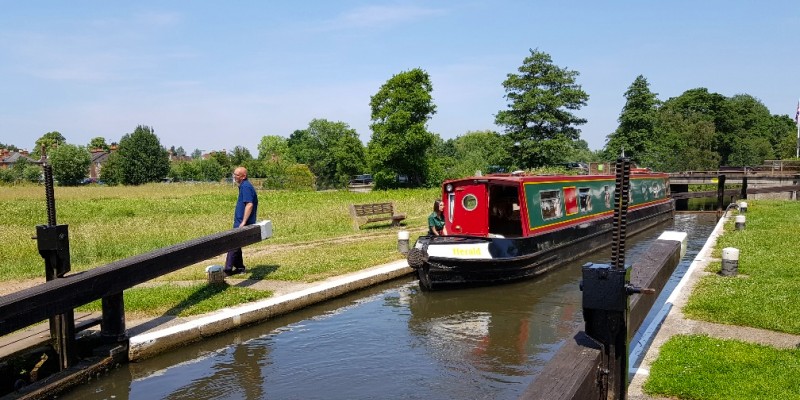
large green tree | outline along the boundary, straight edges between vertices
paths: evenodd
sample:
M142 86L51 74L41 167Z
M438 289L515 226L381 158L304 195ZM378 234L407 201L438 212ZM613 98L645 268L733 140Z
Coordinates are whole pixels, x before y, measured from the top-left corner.
M427 150L433 144L434 135L427 130L426 122L436 113L436 107L432 99L432 85L428 73L418 68L393 75L370 99L372 136L367 148L369 166L373 174L376 188L387 188L399 186L398 177L406 177L410 186L422 186L428 183L429 176Z
M287 139L278 135L265 135L261 140L257 147L259 153L258 158L259 160L272 161L293 161L289 152L289 148Z
M649 84L644 76L638 75L625 93L626 102L618 119L619 125L615 132L608 136L604 151L608 160L615 159L623 152L635 163L640 164L650 162L648 155L657 139L655 135L655 123L660 102L657 98L657 94L650 91Z
M82 180L88 176L91 162L91 156L89 152L85 147L68 144L62 144L49 151L48 158L49 162L52 166L53 174L53 178L58 181L60 185L71 186L80 184Z
M127 185L138 185L150 182L157 182L166 177L170 169L168 152L161 144L159 139L151 128L147 126L139 125L133 133L127 134L120 140L118 152L119 162L120 183Z
M60 132L56 131L52 131L45 134L43 136L36 140L34 149L31 153L32 158L37 159L41 157L42 153L42 149L49 153L50 150L62 144L66 144L66 140Z
M580 138L578 126L587 123L585 119L577 117L573 112L585 106L589 97L576 82L579 72L556 66L548 54L537 50L530 50L530 55L525 58L518 70L518 74L508 74L503 84L509 109L499 111L495 120L496 124L503 127L513 143L512 152L518 166L524 168L536 167L568 161L565 157L573 147L572 142Z
M313 119L306 130L296 130L288 139L289 153L298 163L306 164L316 177L316 184L318 188L341 188L346 186L351 176L364 172L365 164L364 146L355 130L350 128L345 122L333 122L323 119Z

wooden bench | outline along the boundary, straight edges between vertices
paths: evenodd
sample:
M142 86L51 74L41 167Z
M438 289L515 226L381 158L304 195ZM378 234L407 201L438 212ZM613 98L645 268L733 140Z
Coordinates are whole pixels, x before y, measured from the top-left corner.
M395 214L394 211L393 203L387 203L353 204L350 205L350 213L353 218L355 230L359 230L362 225L374 222L387 221L391 220L391 226L399 226L399 222L407 217L403 214Z

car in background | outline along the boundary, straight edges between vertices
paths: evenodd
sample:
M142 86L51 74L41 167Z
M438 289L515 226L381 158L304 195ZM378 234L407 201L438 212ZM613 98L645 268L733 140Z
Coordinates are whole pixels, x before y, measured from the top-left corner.
M567 163L560 164L568 170L571 170L578 171L578 174L583 175L588 174L589 172L589 166L587 163L581 162L569 162Z
M365 185L372 184L373 180L373 178L371 174L362 174L358 175L354 175L352 179L349 182L350 185Z

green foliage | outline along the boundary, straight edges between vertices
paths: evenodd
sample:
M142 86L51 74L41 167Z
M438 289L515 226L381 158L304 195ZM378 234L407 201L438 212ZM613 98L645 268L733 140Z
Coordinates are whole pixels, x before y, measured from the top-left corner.
M91 156L89 152L85 147L66 144L62 144L51 150L48 156L48 160L52 166L54 179L58 181L61 185L72 186L80 184L82 180L88 176L91 162Z
M429 179L427 151L434 141L434 135L427 131L426 123L437 110L431 96L432 86L429 75L423 70L418 68L395 75L387 81L370 100L372 137L368 145L368 162L377 189L400 187L399 176L405 176L412 187L424 186Z
M191 158L193 159L197 159L202 157L202 151L199 149L194 149L192 153L191 154Z
M570 112L585 106L589 97L576 82L578 72L559 67L553 64L549 54L535 50L530 50L530 55L524 59L523 64L518 70L519 74L509 74L503 84L509 109L497 112L495 123L504 127L512 142L516 144L512 149L514 160L519 167L526 168L556 164L567 161L565 156L573 147L572 142L580 138L580 130L576 127L587 122Z
M225 167L221 166L217 160L213 158L207 159L196 159L189 161L179 161L171 163L168 176L174 180L179 181L207 181L218 182L227 176L229 171Z
M16 146L12 144L5 144L1 142L0 143L0 149L6 149L10 151L19 151L19 148Z
M284 189L299 191L311 191L315 190L315 177L307 165L303 164L290 164L286 170L286 179Z
M38 165L27 165L22 172L21 180L28 182L35 183L39 182L43 175L42 168Z
M266 175L262 184L263 189L275 189L298 190L303 191L315 189L315 179L308 166L301 164L296 164L284 161L277 161L273 162L265 162Z
M99 179L107 184L107 185L114 186L122 184L123 180L122 176L121 157L117 151L111 153L102 167L99 172Z
M614 158L621 148L639 164L661 171L715 170L724 165L737 166L760 166L765 159L784 159L794 156L796 127L793 120L786 115L770 115L769 111L758 99L742 93L729 98L717 93L711 93L705 88L691 89L676 97L668 99L659 107L655 94L649 92L646 80L639 76L626 93L627 103L620 116L620 126L610 137L603 153L606 159Z
M52 131L45 134L35 141L35 149L31 152L32 158L37 159L41 157L42 153L41 152L43 147L48 154L50 150L62 144L66 143L66 139L64 137L60 132L56 131Z
M168 175L170 169L168 153L150 127L139 125L133 133L124 135L120 142L118 151L119 163L120 183L128 185L138 185L150 182L157 182Z
M258 159L264 161L293 161L293 160L289 151L289 147L287 139L281 136L275 135L267 135L262 138L258 146Z
M96 149L100 149L105 151L109 151L110 147L106 142L105 138L101 137L96 137L91 139L87 146L90 151Z
M218 164L223 167L223 169L232 171L234 167L232 163L231 158L226 152L222 151L212 151L209 156L209 159L214 160Z
M608 136L608 141L604 149L607 159L614 159L624 152L634 163L640 164L645 162L651 146L657 144L655 137L655 126L659 101L656 93L652 93L649 88L649 84L644 76L639 75L625 93L626 102L618 120L620 124L616 131Z
M513 164L509 150L512 146L509 136L500 134L493 131L487 130L485 131L471 131L462 136L449 140L447 145L452 149L442 149L436 156L440 158L449 156L446 152L450 151L453 162L449 164L446 170L446 179L460 178L474 175L478 170L486 174L491 167L495 166L510 170Z
M253 157L248 149L242 146L236 146L231 153L230 158L231 167L236 166L241 166L248 162L253 160Z
M364 147L355 131L343 122L332 122L322 119L313 119L307 129L294 131L288 140L289 155L300 164L307 164L311 171L317 178L317 186L322 189L346 187L351 176L364 172L365 162Z

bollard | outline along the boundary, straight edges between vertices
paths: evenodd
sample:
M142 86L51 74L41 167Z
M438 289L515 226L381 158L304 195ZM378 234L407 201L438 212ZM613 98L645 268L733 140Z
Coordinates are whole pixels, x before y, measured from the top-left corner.
M736 276L738 272L739 249L729 247L722 250L722 267L719 275L726 276Z
M206 268L207 278L208 284L220 284L225 282L225 275L222 266L218 265L211 265Z
M744 230L746 221L746 217L743 215L737 215L735 218L735 229L738 230Z
M747 209L747 202L742 201L741 203L740 201L738 205L739 209L739 213L744 214L746 213Z
M398 251L404 255L408 254L409 250L409 232L404 230L398 231Z

